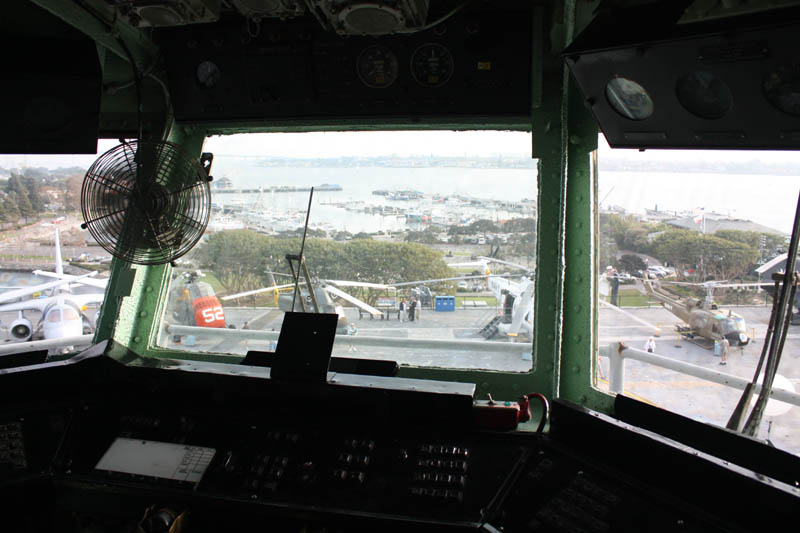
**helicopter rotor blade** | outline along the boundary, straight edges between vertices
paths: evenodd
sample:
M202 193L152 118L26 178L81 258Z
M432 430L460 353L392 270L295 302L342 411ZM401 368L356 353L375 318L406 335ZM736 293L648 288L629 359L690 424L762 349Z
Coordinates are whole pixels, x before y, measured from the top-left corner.
M249 291L244 292L226 296L220 298L220 300L226 301L243 297L258 294L286 288L294 287L294 284L284 284L270 287L266 287Z
M341 290L335 287L329 285L322 288L328 292L350 302L368 312L373 316L380 316L383 314L379 310Z
M435 283L449 281L456 281L472 279L485 279L491 277L519 277L519 274L491 274L489 275L481 275L461 276L445 278L431 279L413 281L398 283L394 283L392 287L400 287L418 285L422 285L430 283Z
M361 287L381 289L388 289L393 288L393 285L389 285L377 283L365 282L354 281L340 280L323 280L326 282L338 286L344 286Z

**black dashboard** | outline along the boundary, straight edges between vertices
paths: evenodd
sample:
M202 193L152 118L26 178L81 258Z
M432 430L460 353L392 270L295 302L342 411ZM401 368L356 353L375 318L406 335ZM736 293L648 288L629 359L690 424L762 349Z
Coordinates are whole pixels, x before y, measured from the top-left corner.
M326 384L282 383L269 378L269 369L215 364L139 360L125 365L103 354L102 346L67 361L5 370L0 375L0 496L5 531L405 531L409 529L506 531L718 531L765 529L799 517L796 488L567 402L554 402L549 433L485 431L471 423L473 385L330 373Z

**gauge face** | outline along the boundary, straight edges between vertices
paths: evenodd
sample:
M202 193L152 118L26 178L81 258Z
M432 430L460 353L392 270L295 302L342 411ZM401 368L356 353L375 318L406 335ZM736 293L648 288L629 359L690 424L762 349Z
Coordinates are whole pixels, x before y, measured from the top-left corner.
M640 85L634 81L621 77L617 77L608 82L606 89L606 96L609 103L613 109L623 117L633 120L643 120L649 117L653 114L654 108L653 102L646 90Z
M393 84L398 76L399 70L397 57L388 47L381 45L371 45L363 50L359 55L357 59L357 71L359 78L367 87L374 88L385 88Z
M214 63L210 61L203 61L197 66L196 73L196 77L197 81L202 88L213 88L217 84L221 77L221 73L219 67Z
M780 110L791 115L800 115L800 65L784 66L768 74L763 81L764 92L771 103Z
M678 81L676 87L677 98L683 107L696 116L707 119L717 119L723 117L731 108L733 104L733 96L727 85L718 77L710 73L702 71L695 71L681 77Z
M435 43L430 43L419 46L412 55L411 64L411 70L413 78L421 85L427 87L438 87L443 85L448 82L452 75L454 70L454 64L453 57L449 50L441 44Z

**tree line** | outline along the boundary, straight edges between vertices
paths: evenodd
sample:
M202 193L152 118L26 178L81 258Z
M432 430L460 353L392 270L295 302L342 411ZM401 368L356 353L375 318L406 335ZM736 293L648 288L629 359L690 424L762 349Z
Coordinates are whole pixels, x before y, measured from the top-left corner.
M0 189L0 222L16 222L23 219L27 222L30 218L34 218L45 209L46 202L41 192L41 188L38 180L34 178L17 174L12 172L10 177Z
M746 277L758 263L766 261L785 251L786 239L782 235L736 230L720 230L712 234L705 234L690 230L677 228L661 223L649 223L637 221L633 216L626 216L603 214L600 218L600 230L601 234L600 253L601 265L614 265L623 270L631 267L629 260L620 264L617 259L618 251L623 250L649 255L676 268L679 273L694 269L698 282L710 279L733 279Z
M308 238L305 243L304 256L312 278L344 280L391 284L398 282L451 277L456 275L443 260L439 252L417 243L397 243L376 241L368 239L356 239L342 243L326 239ZM286 254L299 254L301 239L270 236L247 230L235 230L214 233L193 253L193 259L203 269L213 272L223 285L232 293L236 293L270 286L270 272L290 274ZM345 291L373 305L382 291L346 287ZM277 284L287 283L288 278L277 276Z

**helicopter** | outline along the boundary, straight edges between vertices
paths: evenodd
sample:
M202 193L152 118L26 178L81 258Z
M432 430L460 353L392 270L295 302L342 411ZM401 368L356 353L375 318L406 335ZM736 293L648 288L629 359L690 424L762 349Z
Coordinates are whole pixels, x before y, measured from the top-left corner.
M751 341L746 332L745 321L743 317L730 310L724 310L720 308L713 302L712 293L714 288L724 286L717 282L707 282L702 284L706 289L706 298L702 299L692 297L684 299L678 297L661 288L661 283L651 277L650 273L644 273L643 284L649 296L661 302L662 306L683 321L686 325L677 325L676 330L690 338L700 337L715 341L727 339L731 346L745 346Z
M275 284L273 274L281 273L268 273L272 286L262 288L222 297L223 301L233 300L252 295L268 292L276 294L277 305L280 310L287 311L303 312L314 308L314 299L316 299L319 312L338 315L337 333L346 333L349 323L343 307L335 302L331 297L336 296L348 301L373 316L381 316L381 311L339 289L338 286L350 286L387 289L389 285L362 282L335 280L316 280L312 282L313 290L313 298L307 288L300 288L297 299L294 294L294 284Z
M180 324L203 327L218 328L225 328L226 324L224 310L211 285L199 279L204 275L199 271L183 272L173 280L169 293L167 308L167 315Z

